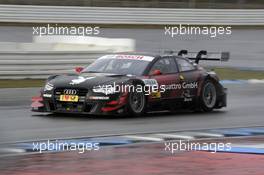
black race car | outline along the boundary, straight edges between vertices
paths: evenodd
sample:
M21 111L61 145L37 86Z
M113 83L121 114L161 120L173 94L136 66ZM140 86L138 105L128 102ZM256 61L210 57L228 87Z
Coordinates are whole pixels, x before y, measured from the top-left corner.
M168 110L175 111L180 108L186 108L197 111L211 111L216 108L221 108L226 106L226 89L219 83L219 79L215 73L211 71L207 71L197 64L202 60L216 60L227 61L229 58L229 52L215 53L209 53L202 51L194 55L194 53L189 53L185 50L182 50L176 54L173 52L160 55L126 53L106 55L99 58L94 62L85 68L76 68L76 73L65 75L53 75L48 78L40 96L32 98L32 110L38 112L67 113L96 114L109 114L113 115L120 114L140 115L149 111L155 111Z

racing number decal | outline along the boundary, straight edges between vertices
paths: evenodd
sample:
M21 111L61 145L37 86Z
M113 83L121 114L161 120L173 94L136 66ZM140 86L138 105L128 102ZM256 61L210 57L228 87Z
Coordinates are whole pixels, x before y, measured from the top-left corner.
M159 91L157 92L152 92L151 94L151 98L161 98L161 92Z
M150 87L150 97L153 98L161 98L161 93L159 89L159 85L156 79L143 79L143 81L146 87L147 85L149 89Z
M78 102L78 96L74 95L60 95L60 101L69 102Z

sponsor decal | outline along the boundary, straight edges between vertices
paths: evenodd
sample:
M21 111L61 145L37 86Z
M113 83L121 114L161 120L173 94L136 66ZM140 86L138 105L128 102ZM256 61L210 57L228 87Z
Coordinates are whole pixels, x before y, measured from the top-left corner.
M106 55L99 58L100 59L112 59L110 58L115 59L127 59L138 60L147 61L151 62L154 58L155 57L140 55L123 55L119 54L121 55Z
M90 96L89 99L92 100L109 100L109 97L107 96Z
M60 95L60 101L69 102L78 102L79 98L78 96L74 95Z
M194 89L198 88L198 82L194 82L190 83L183 82L182 84L182 88L185 89Z
M198 82L192 82L188 83L184 82L183 83L173 84L165 85L161 85L160 87L161 89L170 90L185 89L197 89L198 87Z
M151 98L161 98L161 92L157 91L159 92L152 92L151 94Z
M156 79L142 79L142 81L143 81L145 85L152 86L153 86L157 85L158 87L158 83Z
M75 85L80 84L86 81L87 80L95 78L93 77L89 77L85 78L81 76L80 76L76 79L71 80L70 85Z
M207 73L211 75L215 75L217 74L213 71L208 71Z
M118 92L120 92L116 90L116 86L108 85L101 85L103 86L99 85L95 87L92 89L93 92L98 93L102 93L106 95L113 94Z
M52 97L52 94L43 94L43 97L50 98Z
M47 83L44 88L44 91L49 91L53 89L54 88L53 84L49 83Z
M183 91L182 96L184 98L184 102L188 102L192 101L191 95L190 94L190 90L187 89Z
M180 80L184 80L185 79L184 76L181 75L179 76Z

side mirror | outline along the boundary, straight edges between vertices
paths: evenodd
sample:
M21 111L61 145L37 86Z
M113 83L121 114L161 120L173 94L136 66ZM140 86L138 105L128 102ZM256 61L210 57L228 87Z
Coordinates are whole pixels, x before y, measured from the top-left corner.
M151 75L162 75L162 72L159 70L157 69L153 71L152 70Z
M82 67L75 67L75 72L79 74L80 73L82 72L84 68Z

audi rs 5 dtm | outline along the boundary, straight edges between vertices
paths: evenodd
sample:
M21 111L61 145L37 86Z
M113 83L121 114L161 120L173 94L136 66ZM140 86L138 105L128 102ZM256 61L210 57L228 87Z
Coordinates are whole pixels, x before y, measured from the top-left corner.
M44 87L41 91L40 96L32 98L32 110L36 112L67 113L94 114L108 114L115 115L119 114L134 115L138 116L150 111L165 110L175 111L182 108L198 111L210 111L226 106L226 90L219 82L219 78L214 72L205 70L198 64L200 60L214 60L227 61L229 58L229 52L215 53L209 53L203 50L198 53L190 53L186 50L182 50L175 55L173 52L161 55L130 53L126 53L105 55L99 58L91 64L84 68L80 67L76 68L76 73L64 75L52 75L48 78Z

